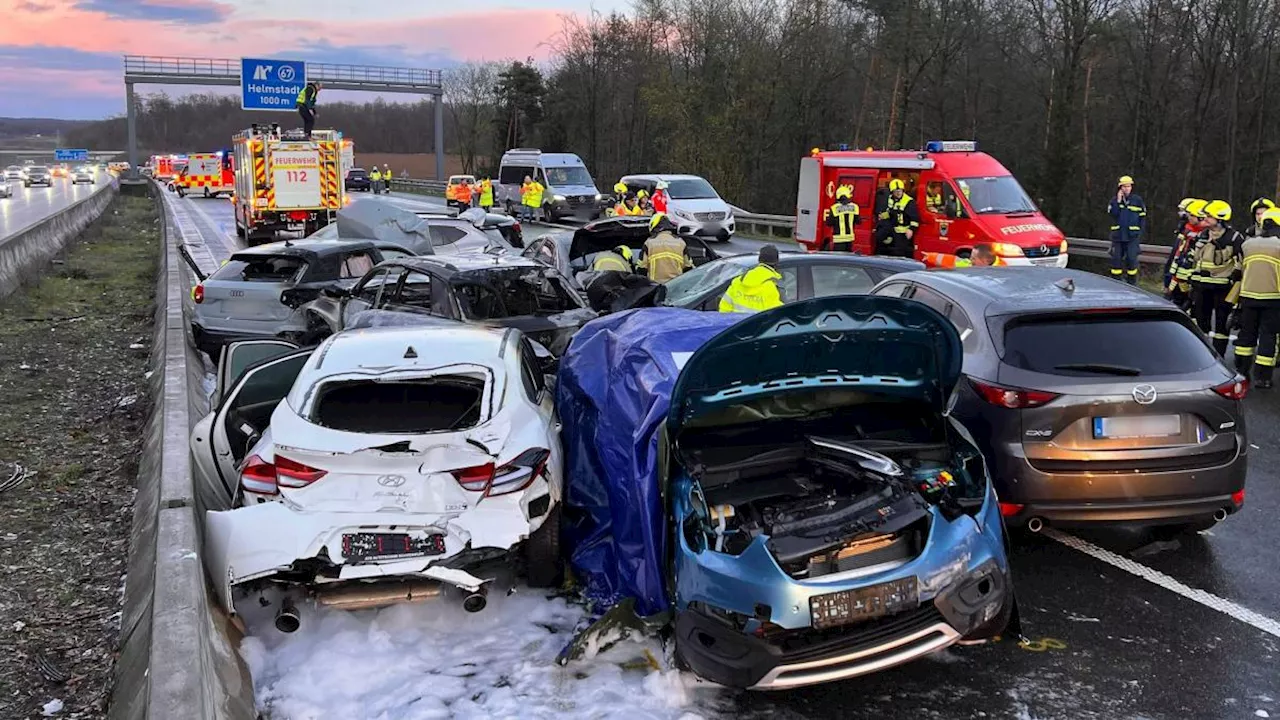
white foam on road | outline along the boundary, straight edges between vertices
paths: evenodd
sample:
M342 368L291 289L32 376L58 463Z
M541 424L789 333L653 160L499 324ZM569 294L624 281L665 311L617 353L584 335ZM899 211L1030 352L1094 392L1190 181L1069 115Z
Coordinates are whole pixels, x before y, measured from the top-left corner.
M274 630L269 619L250 622L252 635L240 647L252 674L259 709L273 720L423 720L430 718L592 718L688 720L714 714L726 693L672 669L655 670L646 663L646 649L661 663L662 652L655 642L624 642L594 658L558 666L554 660L584 618L584 610L565 601L523 589L515 595L492 597L486 610L470 615L446 595L420 604L404 604L373 611L345 611L304 608L300 630L287 635Z

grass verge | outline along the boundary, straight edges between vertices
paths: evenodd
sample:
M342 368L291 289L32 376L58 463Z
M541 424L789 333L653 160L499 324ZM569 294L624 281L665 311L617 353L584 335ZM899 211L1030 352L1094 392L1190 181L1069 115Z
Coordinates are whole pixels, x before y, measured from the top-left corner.
M68 249L62 261L47 268L38 283L0 302L0 454L0 481L29 472L24 482L0 492L0 619L0 718L40 718L43 704L58 698L65 706L58 718L105 718L118 632L136 473L149 404L145 376L151 340L160 225L154 199L120 195Z

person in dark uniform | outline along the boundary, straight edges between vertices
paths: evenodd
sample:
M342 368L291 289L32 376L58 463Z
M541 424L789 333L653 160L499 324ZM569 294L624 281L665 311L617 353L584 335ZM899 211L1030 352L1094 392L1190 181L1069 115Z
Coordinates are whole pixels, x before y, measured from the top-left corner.
M297 96L296 105L303 122L303 127L306 139L310 139L318 113L316 105L321 86L321 82L313 81L307 83Z

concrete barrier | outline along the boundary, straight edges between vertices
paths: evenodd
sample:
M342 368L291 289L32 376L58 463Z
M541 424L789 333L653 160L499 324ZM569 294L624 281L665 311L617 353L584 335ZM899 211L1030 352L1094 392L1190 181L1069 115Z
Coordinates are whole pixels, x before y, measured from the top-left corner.
M120 642L109 717L113 720L249 720L256 717L251 677L236 651L240 635L209 593L201 560L200 516L204 513L193 486L188 449L189 429L208 409L201 382L203 367L187 340L182 305L189 286L188 271L178 253L174 222L165 208L163 219L149 390L153 399L138 478ZM163 191L153 185L152 196Z
M88 225L99 217L108 205L119 188L112 182L100 186L93 194L70 205L62 210L11 235L7 238L0 239L0 298L5 297L38 276L39 270L59 254L70 240L78 236Z

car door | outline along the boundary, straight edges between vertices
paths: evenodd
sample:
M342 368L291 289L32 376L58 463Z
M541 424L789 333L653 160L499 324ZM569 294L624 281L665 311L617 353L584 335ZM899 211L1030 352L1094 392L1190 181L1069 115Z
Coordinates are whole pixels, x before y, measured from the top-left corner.
M223 347L219 357L214 391L210 399L210 406L215 408L219 406L226 390L239 380L248 367L268 359L292 352L299 348L296 344L284 340L270 339L258 339L232 342Z
M435 306L433 291L433 279L429 274L416 270L408 270L397 284L394 293L384 293L381 303L376 308L392 311L428 315L440 315L444 314Z
M219 477L233 498L238 481L237 468L269 425L271 415L291 389L298 375L316 348L307 348L263 361L246 369L238 381L229 388L222 403L214 415L210 433L210 445Z
M384 292L393 290L403 271L399 266L391 265L376 268L365 276L352 290L351 294L343 299L339 330L346 327L358 313L380 306Z

